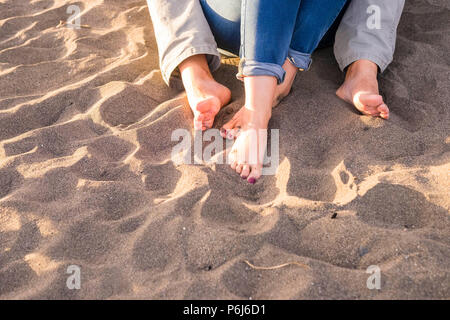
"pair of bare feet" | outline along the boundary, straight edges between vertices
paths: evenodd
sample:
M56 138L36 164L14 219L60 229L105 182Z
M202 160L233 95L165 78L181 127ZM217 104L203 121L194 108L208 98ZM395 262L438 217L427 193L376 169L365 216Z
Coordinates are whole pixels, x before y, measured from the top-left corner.
M267 130L272 108L276 106L282 99L290 93L298 69L287 60L283 66L286 72L285 82L277 86L275 78L261 76L244 78L244 83L246 95L245 106L240 109L229 122L221 128L221 134L225 139L237 139L228 155L231 166L242 178L253 184L259 179L262 173L262 162L267 143ZM215 81L210 72L206 59L204 55L197 55L187 59L179 66L188 101L194 114L194 129L205 130L212 127L215 115L219 112L220 108L228 103L232 97L229 89ZM373 62L366 60L358 60L349 66L344 83L336 93L340 98L352 104L363 114L389 119L389 110L379 93L377 76L378 68Z

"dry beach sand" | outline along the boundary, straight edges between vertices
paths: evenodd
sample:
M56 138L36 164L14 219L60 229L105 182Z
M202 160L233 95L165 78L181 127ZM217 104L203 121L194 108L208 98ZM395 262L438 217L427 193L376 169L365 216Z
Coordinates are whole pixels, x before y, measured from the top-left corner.
M0 0L0 299L86 299L90 298L175 299L385 299L450 298L450 223L449 219L450 125L450 45L449 1L442 0L408 0L400 27L395 61L379 80L392 112L390 121L363 117L333 94L343 79L330 48L316 52L312 69L297 76L293 93L274 110L270 128L280 128L280 165L275 176L266 176L253 187L238 177L227 165L175 165L171 160L171 131L180 128L192 130L192 118L178 80L170 90L164 85L158 68L157 53L146 1L102 0L34 0ZM215 126L219 128L243 104L243 89L235 77L235 66L225 65L216 74L216 79L232 88L233 102L219 113ZM81 29L75 31L60 23L68 19L67 7L74 3L82 8ZM81 267L81 290L68 290L66 268L72 264ZM366 268L376 264L381 270L381 290L368 290ZM301 263L272 270L257 270L244 263L244 259L257 266L274 266L289 262Z

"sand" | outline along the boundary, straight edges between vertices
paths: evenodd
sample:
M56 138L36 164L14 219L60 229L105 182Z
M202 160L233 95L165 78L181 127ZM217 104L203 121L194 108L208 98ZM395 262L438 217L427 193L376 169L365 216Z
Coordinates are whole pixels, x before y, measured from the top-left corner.
M225 165L178 165L171 161L171 134L178 127L192 131L192 118L179 80L170 89L162 82L151 22L145 1L80 0L82 29L74 30L61 23L67 20L66 8L73 2L64 0L21 1L0 0L0 299L413 299L450 299L450 231L449 210L450 134L449 81L450 70L449 3L444 0L408 0L400 26L395 61L380 78L381 90L391 109L390 121L362 116L333 94L343 79L330 48L316 52L312 69L297 76L292 94L275 109L269 128L280 129L280 162L276 175L265 177L253 187L239 178ZM233 101L219 113L214 127L219 128L243 104L243 91L234 66L224 65L214 76L232 89ZM77 265L81 272L81 290L70 290L66 285L68 266ZM367 289L368 266L380 267L381 289ZM300 263L269 270L254 269L243 261L263 268L290 262Z

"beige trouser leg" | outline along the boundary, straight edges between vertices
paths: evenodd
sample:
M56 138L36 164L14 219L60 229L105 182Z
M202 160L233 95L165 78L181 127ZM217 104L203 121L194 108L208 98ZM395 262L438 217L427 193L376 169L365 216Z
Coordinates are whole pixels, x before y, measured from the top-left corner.
M220 57L214 37L203 13L199 0L147 0L151 18L153 23L154 30L159 53L160 65L161 71L165 82L169 84L171 75L180 63L191 56L201 54L205 54L212 73L220 66Z
M340 67L343 70L356 60L365 59L372 61L377 64L382 73L392 61L395 48L397 27L405 4L405 0L352 0L341 22L336 34L334 52Z

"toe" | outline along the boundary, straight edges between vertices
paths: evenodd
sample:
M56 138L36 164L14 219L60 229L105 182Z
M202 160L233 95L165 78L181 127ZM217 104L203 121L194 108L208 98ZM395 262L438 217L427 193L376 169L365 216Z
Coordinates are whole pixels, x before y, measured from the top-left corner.
M241 174L243 166L243 164L238 164L235 169L236 173Z
M371 108L368 112L368 115L375 117L379 116L380 113L375 109Z
M250 171L250 166L247 164L245 164L242 169L241 176L243 179L247 179L248 175L249 177Z
M222 127L220 130L220 135L225 139L227 139L227 130Z
M237 125L230 129L227 129L224 127L221 128L220 133L223 138L231 140L237 139L241 131L241 127L238 125Z
M236 121L232 119L233 120L231 120L225 124L223 126L220 130L221 136L226 139L230 138L228 136L229 131L233 129L235 127Z
M380 113L389 113L389 110L386 104L382 103L384 104L381 105L377 108Z
M230 130L234 128L237 122L237 120L235 119L231 119L231 120L224 124L222 128L226 130Z
M389 110L386 104L383 104L376 109L379 111L380 115L383 119L388 119L389 117Z
M204 127L208 129L209 129L213 126L214 120L214 118L207 120L205 120L202 122Z
M241 116L242 118L241 111L243 109L240 109L233 117L232 119L223 125L222 129L223 129L227 131L231 130L237 127L237 126L241 126Z
M235 149L231 149L228 153L227 160L227 164L233 165L232 164L237 162L236 150Z
M214 122L214 118L217 113L220 109L220 100L215 97L209 97L197 103L195 107L194 113L197 121L202 123L202 129L204 130L212 127Z
M232 140L237 138L239 134L241 129L238 127L235 128L230 130L229 129L226 133L226 138L230 140Z
M202 121L198 121L197 119L194 119L194 130L203 130L203 126Z
M377 108L376 106L364 105L362 109L360 110L363 114L371 116L378 116L380 113Z
M354 104L363 114L373 116L375 117L380 116L381 111L378 110L379 107L384 104L382 96L377 94L361 93L354 96Z
M252 184L255 184L257 180L261 177L262 171L262 169L260 165L254 165L256 166L251 166L251 171L247 179L248 182Z

